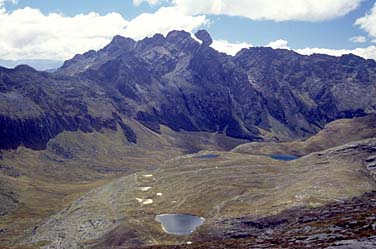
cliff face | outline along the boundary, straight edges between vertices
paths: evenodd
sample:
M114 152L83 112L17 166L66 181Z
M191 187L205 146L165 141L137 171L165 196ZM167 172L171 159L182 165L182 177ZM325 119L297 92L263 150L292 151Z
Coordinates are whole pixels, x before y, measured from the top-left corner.
M317 132L327 123L336 119L360 116L376 110L376 62L351 55L332 57L323 55L303 56L287 50L274 50L270 48L256 48L244 49L234 57L220 53L210 47L212 40L207 31L199 31L195 40L190 34L183 31L172 31L165 37L159 34L138 42L118 36L106 47L98 51L91 51L67 61L55 74L38 72L26 66L20 66L13 70L0 69L0 148L15 148L21 144L34 149L44 149L48 140L65 130L81 130L87 132L104 128L115 130L119 127L124 130L128 141L137 143L137 135L124 123L123 118L134 119L155 132L160 132L160 125L165 125L177 131L219 132L235 138L243 138L254 141L267 137L279 140L286 140L308 136Z
M268 48L253 48L246 50L242 50L235 58L237 65L242 67L247 71L249 82L262 93L270 114L298 134L303 135L305 131L312 131L312 126L321 127L330 121L341 118L360 116L371 109L375 109L375 75L376 63L372 60L366 60L353 55L345 55L341 57L334 57L322 55L303 56L287 50L275 50Z
M102 90L94 84L74 78L70 78L56 77L46 73L42 73L26 66L20 66L12 70L4 69L0 69L0 128L0 148L7 149L15 149L21 144L33 149L44 149L48 141L63 131L75 131L79 130L87 132L104 128L115 130L119 127L123 128L129 141L136 142L135 134L130 130L119 116L109 100L102 96Z

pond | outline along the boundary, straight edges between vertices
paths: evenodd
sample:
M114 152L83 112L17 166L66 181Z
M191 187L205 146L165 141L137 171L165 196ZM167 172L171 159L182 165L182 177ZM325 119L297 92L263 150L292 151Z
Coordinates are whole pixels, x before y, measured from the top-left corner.
M272 158L272 159L284 161L290 161L298 159L299 157L292 155L275 154L270 154L272 155L266 155L268 156Z
M213 154L209 154L205 155L196 156L193 158L200 159L213 159L221 157L219 156L221 155Z
M192 215L184 214L162 214L156 216L155 220L160 223L164 231L169 234L176 235L188 235L195 231L197 228L203 224L205 220L204 218Z

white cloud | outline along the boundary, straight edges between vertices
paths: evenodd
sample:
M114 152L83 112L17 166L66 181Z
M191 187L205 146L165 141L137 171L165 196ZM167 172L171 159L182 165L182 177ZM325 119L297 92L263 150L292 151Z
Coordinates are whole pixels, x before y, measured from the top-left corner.
M137 6L141 5L143 3L148 3L150 5L157 5L162 3L164 1L162 0L133 0L133 4Z
M211 47L220 52L226 53L226 54L234 56L238 52L242 49L252 47L252 44L243 42L241 43L231 43L225 40L214 40L211 46Z
M296 52L300 54L306 55L319 54L325 54L333 56L339 56L347 54L353 54L368 59L375 59L376 61L376 46L369 46L369 47L350 49L338 49L316 48L312 48L292 49ZM281 39L274 41L266 45L266 47L270 47L276 49L291 49L288 45L288 41Z
M357 25L362 29L366 31L370 36L375 37L376 37L376 2L373 7L370 11L370 12L365 15L365 16L360 18L356 20L355 25Z
M39 10L28 7L10 12L5 9L4 5L5 1L16 3L16 0L0 0L0 59L16 60L21 59L39 59L62 60L70 58L77 53L82 53L90 49L99 49L106 45L114 36L118 34L136 39L140 39L159 33L165 34L172 30L184 30L191 32L197 28L210 24L205 14L219 14L241 16L256 20L270 20L279 21L294 20L317 21L328 19L343 15L356 8L362 0L249 0L141 0L134 0L135 5L147 2L152 5L172 1L172 5L168 7L162 7L153 13L144 13L131 20L127 20L118 13L110 13L106 15L101 15L97 13L82 14L74 16L66 16L57 13L43 14ZM320 53L335 55L340 55L348 53L353 53L366 58L376 58L376 46L351 50L336 50L317 48L308 48L295 50L303 54ZM250 43L232 43L225 40L215 40L211 46L221 52L234 55L243 48L252 47ZM357 20L356 24L368 32L371 36L376 38L376 8L376 3L372 10L365 16ZM286 40L277 40L266 45L275 48L289 48ZM353 40L361 41L362 37Z
M363 43L367 42L367 38L363 36L354 36L356 37L352 37L348 40L351 42L356 43Z
M376 59L376 46L369 46L369 47L350 49L338 49L316 48L308 48L296 49L292 49L293 50L298 53L304 55L321 54L325 54L333 56L339 56L347 54L353 54L368 59ZM274 41L266 45L266 47L270 47L274 49L291 49L289 46L288 45L288 41L281 39Z
M345 15L357 8L363 0L204 0L173 0L174 4L183 10L188 14L205 14L224 15L245 17L254 20L262 20L285 21L293 20L304 21L321 21L331 19Z
M123 35L137 39L145 38L143 37L147 36L151 36L157 33L166 34L172 30L182 30L191 31L199 27L207 25L209 23L206 17L202 15L198 16L193 16L184 14L179 10L174 7L161 7L159 10L152 14L148 13L144 13L131 20L123 33Z
M125 19L118 13L110 13L106 15L101 15L94 12L87 14L81 14L71 17L56 13L45 15L38 10L28 7L10 12L1 7L5 0L0 0L0 59L9 60L34 59L64 60L72 57L76 54L85 52L91 49L99 49L109 43L114 36L119 34L136 39L141 39L145 37L159 33L165 34L170 31L176 29L190 31L208 23L205 16L192 16L186 15L172 7L163 7L154 13L149 14L144 13L129 21Z
M352 54L360 56L367 59L375 59L376 61L376 46L368 46L370 47L351 49L353 50L341 49L336 50L334 49L316 48L312 48L296 49L295 51L298 53L306 55L310 55L315 53L332 55L333 56L340 56L346 54Z
M269 43L269 44L266 45L266 47L270 47L274 49L290 49L288 45L288 41L281 39L274 41Z
M39 10L26 7L27 8L15 10L14 12L4 12L0 13L0 59L65 59L70 57L77 53L81 53L91 49L97 49L103 47L115 35L123 31L128 22L119 14L115 13L110 13L103 16L93 12L86 15L82 14L71 17L66 17L60 14L54 13L47 15L42 14Z

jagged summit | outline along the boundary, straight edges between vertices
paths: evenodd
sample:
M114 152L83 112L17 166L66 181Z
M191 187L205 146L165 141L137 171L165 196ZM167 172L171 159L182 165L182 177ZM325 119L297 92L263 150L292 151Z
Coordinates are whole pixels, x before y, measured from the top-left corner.
M214 42L208 31L204 30L199 30L193 35L190 33L183 30L172 30L165 36L158 33L151 37L147 37L138 41L118 35L114 37L110 43L105 47L98 51L91 50L83 54L79 54L73 57L72 59L65 61L64 65L57 71L59 73L71 75L82 72L91 66L102 64L124 53L133 52L140 54L158 47L173 49L177 52L182 50L186 53L194 53L198 47L196 43L199 41L203 47L208 47ZM365 59L351 54L338 57L322 54L315 54L308 56L299 54L294 51L285 49L274 49L267 47L252 47L248 48L245 48L238 52L236 57L241 57L245 54L259 55L264 58L271 58L284 56L293 57L301 56L301 58L312 57L316 60L322 58L325 60L337 60L334 58L342 58L342 62L351 61L355 63L359 61L364 61ZM367 60L369 65L372 66L376 65L375 60Z

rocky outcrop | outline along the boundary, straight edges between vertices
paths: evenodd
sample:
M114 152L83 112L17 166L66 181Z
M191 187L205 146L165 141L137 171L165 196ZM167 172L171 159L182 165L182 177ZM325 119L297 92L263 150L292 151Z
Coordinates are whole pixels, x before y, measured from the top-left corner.
M213 42L213 41L209 33L205 30L200 30L196 32L195 35L198 39L202 41L204 46L210 46Z
M376 179L376 149L374 155L370 156L365 159L365 161L366 167L370 174Z

